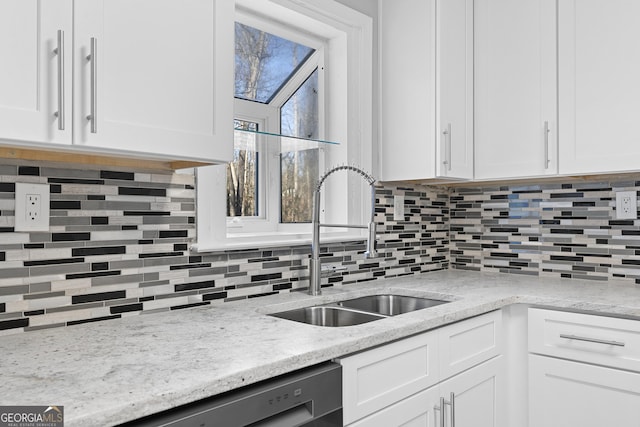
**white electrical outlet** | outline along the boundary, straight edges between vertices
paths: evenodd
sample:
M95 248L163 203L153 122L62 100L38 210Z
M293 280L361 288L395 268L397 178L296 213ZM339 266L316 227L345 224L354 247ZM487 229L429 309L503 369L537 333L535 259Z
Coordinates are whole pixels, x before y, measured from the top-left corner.
M41 199L39 194L26 194L26 219L28 223L37 223L39 220L41 212Z
M620 192L616 192L615 203L616 201L616 219L637 219L637 191L622 191Z
M396 195L395 197L394 195L394 220L397 221L401 221L405 219L404 216L404 198L405 197Z
M15 183L15 231L49 231L50 201L49 185L45 184Z

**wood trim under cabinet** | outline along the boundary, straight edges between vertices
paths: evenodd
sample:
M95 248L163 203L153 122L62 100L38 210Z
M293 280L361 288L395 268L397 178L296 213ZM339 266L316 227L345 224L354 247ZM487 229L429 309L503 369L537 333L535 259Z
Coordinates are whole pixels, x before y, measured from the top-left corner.
M69 164L78 164L100 166L110 166L129 169L144 170L155 170L170 171L174 170L208 165L208 163L184 160L175 161L169 160L154 160L131 157L131 158L110 155L99 153L92 154L66 151L58 151L38 149L29 149L13 147L4 147L0 146L0 158L8 159L38 161L61 162Z

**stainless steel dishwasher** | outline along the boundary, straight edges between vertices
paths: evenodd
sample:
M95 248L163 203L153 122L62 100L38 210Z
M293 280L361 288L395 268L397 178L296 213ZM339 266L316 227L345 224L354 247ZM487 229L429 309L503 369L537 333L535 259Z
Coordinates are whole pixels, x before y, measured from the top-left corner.
M342 426L342 369L340 365L331 362L327 362L267 380L219 395L126 423L122 427L157 427L161 426L184 427L325 427Z

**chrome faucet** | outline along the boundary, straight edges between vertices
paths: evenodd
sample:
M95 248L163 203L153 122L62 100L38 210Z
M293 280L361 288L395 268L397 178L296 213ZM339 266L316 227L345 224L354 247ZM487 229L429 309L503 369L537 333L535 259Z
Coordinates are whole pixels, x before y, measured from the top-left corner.
M370 175L364 171L354 166L343 165L335 167L327 172L320 178L319 182L314 191L313 200L313 211L312 222L313 228L312 247L311 245L312 253L310 261L310 272L309 295L317 296L321 294L321 273L320 250L320 227L349 228L354 228L367 229L368 233L365 254L365 258L372 258L378 255L375 248L376 232L376 226L374 221L375 209L375 179ZM370 221L368 225L332 224L320 224L320 202L321 188L326 179L332 174L340 170L344 170L356 172L366 180L371 188L371 206Z

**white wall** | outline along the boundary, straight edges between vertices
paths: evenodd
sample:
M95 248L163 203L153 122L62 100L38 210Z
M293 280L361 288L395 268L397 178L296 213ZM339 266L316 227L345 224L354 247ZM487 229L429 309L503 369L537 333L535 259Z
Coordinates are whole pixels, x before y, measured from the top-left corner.
M379 152L379 134L378 130L379 114L379 92L378 41L378 0L336 0L336 1L373 18L373 36L374 40L373 53L373 85L372 89L373 103L372 119L373 127L372 131L373 139L372 143L373 161L373 170L371 171L374 177L378 177L380 169Z

